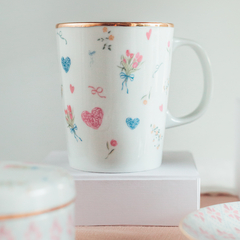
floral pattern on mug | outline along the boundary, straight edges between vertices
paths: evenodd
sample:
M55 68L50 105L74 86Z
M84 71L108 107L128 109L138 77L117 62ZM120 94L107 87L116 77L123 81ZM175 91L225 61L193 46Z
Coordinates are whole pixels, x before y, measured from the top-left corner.
M112 154L115 149L114 148L110 150L108 141L106 144L106 146L108 150L109 151L110 151L105 159L107 159L110 154ZM118 144L116 140L112 139L110 142L110 144L112 147L116 147Z
M156 73L157 73L163 63L156 65L155 70L152 76L152 78L154 78Z
M151 88L149 92L149 93L145 95L140 99L143 100L143 104L146 105L147 105L148 101L149 99L150 101L151 93Z
M70 131L73 135L74 133L74 136L76 140L77 142L79 138L80 142L81 141L83 140L76 134L76 130L78 130L77 126L78 125L74 124L74 118L73 111L70 105L67 105L67 109L63 111L65 112L65 116L69 129L70 127Z
M151 134L153 134L153 139L154 147L158 148L157 149L157 151L160 147L161 141L163 137L162 135L159 127L155 126L155 123L153 126L152 124L150 125L151 129Z
M143 62L142 63L143 56L138 52L135 56L135 54L130 52L130 50L126 50L126 56L122 55L121 58L120 66L117 66L121 69L120 78L123 79L124 79L122 83L122 89L123 91L124 85L124 83L127 90L127 94L129 93L127 84L128 82L128 80L133 81L134 79L134 75L133 73L138 70L140 70L140 66L141 66Z
M88 53L90 57L90 68L94 62L94 61L93 57L96 52L97 51L90 51L89 49L89 53Z
M164 80L163 87L163 91L167 94L168 94L169 86L169 78L168 78Z
M109 35L106 37L102 37L97 39L97 41L105 42L104 43L103 48L101 49L105 50L103 49L108 49L110 52L111 50L112 45L108 43L110 42L108 41L112 41L114 40L114 36L110 34L111 32L112 31L108 31L107 27L103 27L103 33L107 33Z

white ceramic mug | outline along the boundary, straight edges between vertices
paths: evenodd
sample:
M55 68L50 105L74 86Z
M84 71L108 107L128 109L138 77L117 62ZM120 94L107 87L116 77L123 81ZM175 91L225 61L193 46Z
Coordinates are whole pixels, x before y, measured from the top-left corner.
M173 24L165 23L102 23L63 23L56 26L58 42L60 53L59 60L62 76L62 91L66 123L69 161L71 167L81 170L96 172L129 172L149 170L160 166L162 159L162 150L165 128L177 126L188 123L197 119L203 114L209 101L211 93L212 76L209 59L205 51L199 44L189 40L173 38ZM202 99L199 105L193 112L182 118L173 117L167 109L172 51L183 45L190 46L198 56L202 65L204 76L204 91Z

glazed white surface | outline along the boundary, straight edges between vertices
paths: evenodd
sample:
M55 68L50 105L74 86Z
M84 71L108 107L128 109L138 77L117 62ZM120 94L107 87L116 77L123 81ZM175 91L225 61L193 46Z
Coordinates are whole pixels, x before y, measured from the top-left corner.
M214 205L199 209L198 211L192 212L186 216L180 221L179 227L182 232L188 239L201 240L206 240L210 239L214 240L237 239L239 239L240 231L240 226L239 222L240 218L239 213L240 207L239 202L229 202L226 203Z
M32 164L9 161L7 162L0 162L0 216L22 214L26 214L41 211L45 211L68 203L74 199L75 195L75 187L74 182L70 175L63 169L55 167L36 164Z
M167 105L172 43L173 39L173 28L169 27L107 27L107 32L103 32L103 27L92 27L88 28L62 28L56 29L67 41L57 36L60 52L59 61L62 75L63 97L64 110L70 104L74 117L74 123L77 127L76 134L83 140L75 139L66 122L69 158L71 166L80 170L102 172L124 172L139 171L157 168L161 163ZM142 56L141 64L135 72L133 81L127 80L127 85L122 86L124 79L120 77L121 72L126 73L117 66L121 66L121 56L126 56L127 50L134 54L134 58ZM101 108L104 113L101 126L97 129L90 127L82 120L83 111L91 112L96 107ZM126 118L139 119L140 123L133 129L127 125ZM115 38L106 42L111 45L111 50L102 48L110 34ZM92 94L90 86L103 89L102 94ZM71 64L66 66L60 62L62 58L71 58ZM110 146L110 140L117 140L117 146ZM102 37L105 38L103 42L96 40ZM89 51L97 52L90 57ZM158 127L158 131L152 132L152 129ZM70 85L75 88L72 93ZM113 148L114 150L108 157L108 154ZM160 140L154 138L159 135ZM109 150L106 145L108 141Z

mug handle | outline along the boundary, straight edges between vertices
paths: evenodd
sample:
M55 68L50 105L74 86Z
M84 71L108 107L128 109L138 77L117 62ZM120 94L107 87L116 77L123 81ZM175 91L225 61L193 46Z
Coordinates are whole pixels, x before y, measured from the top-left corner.
M202 116L204 112L205 112L210 100L212 93L212 74L210 61L208 56L206 52L203 48L202 46L195 42L187 39L175 38L173 40L173 51L174 51L179 47L184 46L188 46L192 48L195 52L199 58L201 65L202 65L204 82L204 88L202 97L201 101L195 110L188 114L188 115L181 117L176 117L172 116L168 109L167 111L166 120L166 128L170 128L178 126L189 123L196 120L197 119Z

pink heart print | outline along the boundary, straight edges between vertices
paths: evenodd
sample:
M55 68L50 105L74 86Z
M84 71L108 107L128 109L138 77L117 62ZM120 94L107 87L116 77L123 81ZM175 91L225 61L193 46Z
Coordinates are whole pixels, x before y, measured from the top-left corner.
M163 106L162 104L159 108L162 113L163 110Z
M148 40L149 40L152 32L152 29L150 29L146 34Z
M98 107L93 108L90 114L88 111L83 111L81 115L82 119L86 124L88 126L92 128L97 130L101 125L102 124L102 120L104 115L104 113L102 109Z
M70 89L71 93L73 93L75 88L73 88L75 87L70 84Z

